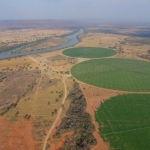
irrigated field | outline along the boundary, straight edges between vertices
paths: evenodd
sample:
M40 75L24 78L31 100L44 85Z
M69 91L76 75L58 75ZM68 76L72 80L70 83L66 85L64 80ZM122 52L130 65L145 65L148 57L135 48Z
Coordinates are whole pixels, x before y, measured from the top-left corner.
M105 48L91 47L76 47L78 48L73 48L64 50L62 53L65 55L72 57L92 58L96 58L109 57L114 55L118 53L114 50Z
M96 86L115 90L127 91L144 92L149 92L150 90L150 63L148 62L126 59L113 58L109 59L97 59L83 62L76 65L72 67L71 71L74 77L79 80L86 83Z
M103 138L105 141L109 142L111 147L115 149L128 150L146 150L150 149L150 120L149 116L150 112L149 105L150 107L150 95L146 94L130 94L128 95L120 95L116 97L111 98L105 102L101 104L100 108L96 111L95 115L96 119L100 126L100 134Z

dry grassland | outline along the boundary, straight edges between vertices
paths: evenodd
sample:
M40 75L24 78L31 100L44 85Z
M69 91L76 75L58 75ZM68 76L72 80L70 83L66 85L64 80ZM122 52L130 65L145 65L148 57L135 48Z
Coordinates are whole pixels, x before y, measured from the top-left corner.
M1 60L0 67L1 76L2 80L0 83L1 88L0 92L5 97L1 97L0 101L1 107L1 112L6 119L8 120L2 119L2 129L6 130L3 126L7 125L11 127L21 119L22 121L20 126L24 126L20 128L19 127L18 131L14 130L13 132L19 132L24 133L23 138L27 141L27 133L22 132L25 128L24 122L28 122L28 126L33 129L30 130L32 140L30 144L35 147L36 150L41 150L43 146L43 142L48 131L57 117L57 113L62 106L61 105L64 94L64 86L62 80L63 79L65 80L68 93L72 89L73 83L73 79L68 75L70 67L74 64L75 61L69 59L61 55L60 51L56 52L46 53L17 58L14 58L6 60ZM66 101L63 107L64 107L63 111L61 115L57 124L58 125L67 110L69 106L69 101ZM8 141L12 139L11 135L10 137L6 136L7 134L3 136ZM48 145L54 145L55 138L52 143L48 141ZM1 147L5 147L6 142ZM22 149L26 149L25 145Z
M109 34L107 35L108 34L98 33L87 33L85 34L80 36L80 41L82 41L75 46L84 47L82 46L91 47L104 47L106 48L113 47L117 44L118 44L123 40L127 37L126 36L122 36L118 37L118 35Z
M66 39L53 37L51 38L50 38L44 41L39 43L38 45L38 43L35 45L31 46L21 49L21 52L25 52L34 50L38 50L50 48L58 46L68 42L68 40Z
M148 50L150 50L150 39L148 38L134 37L119 35L112 34L96 33L87 33L83 35L82 35L79 37L81 42L76 45L76 46L81 47L85 47L83 46L90 47L100 47L111 48L117 51L118 53L119 54L114 57L124 58L141 59L147 60L147 59L140 57L142 56L149 55Z
M20 30L3 30L5 31L1 30L0 33L0 47L5 46L11 46L16 44L20 44L28 42L33 42L38 40L41 39L49 37L60 36L64 34L67 34L72 32L69 30L45 30L29 29L22 29Z
M9 59L0 60L0 71L5 70L8 68L13 69L12 71L16 71L17 70L21 67L23 67L27 65L27 68L31 70L34 70L37 65L36 63L29 58L27 57L18 57ZM10 71L9 69L8 71ZM30 68L31 67L33 68Z

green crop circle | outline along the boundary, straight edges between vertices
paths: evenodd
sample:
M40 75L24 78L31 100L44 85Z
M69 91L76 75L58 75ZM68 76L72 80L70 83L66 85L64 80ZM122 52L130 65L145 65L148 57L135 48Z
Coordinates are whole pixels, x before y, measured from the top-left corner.
M71 70L72 75L77 79L88 84L109 89L124 91L144 92L149 92L150 90L150 63L148 62L136 60L127 59L113 58L107 58L105 59L96 59L83 62L80 63L72 67Z
M75 48L72 48L64 50L62 53L67 56L72 57L88 58L98 58L109 57L117 54L118 53L114 50L106 48L90 47L79 47Z

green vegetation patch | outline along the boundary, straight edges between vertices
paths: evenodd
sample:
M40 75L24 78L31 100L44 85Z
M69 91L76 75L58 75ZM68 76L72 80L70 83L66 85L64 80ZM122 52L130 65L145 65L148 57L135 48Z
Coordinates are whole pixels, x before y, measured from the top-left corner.
M105 102L101 104L100 108L96 111L95 115L96 119L100 126L100 134L104 141L109 142L110 146L115 149L126 150L146 150L150 149L150 116L149 118L150 110L150 95L146 94L131 94L127 95L120 95L116 97L111 98Z
M109 58L105 59L96 59L83 62L80 63L72 67L71 71L73 76L77 79L83 82L96 86L111 89L125 91L129 91L146 92L150 91L150 63L148 62L135 60L127 59L112 58Z
M62 52L63 54L71 57L75 57L90 58L96 58L109 57L117 54L118 53L114 50L105 48L89 47L76 47L78 48L73 48L67 49Z

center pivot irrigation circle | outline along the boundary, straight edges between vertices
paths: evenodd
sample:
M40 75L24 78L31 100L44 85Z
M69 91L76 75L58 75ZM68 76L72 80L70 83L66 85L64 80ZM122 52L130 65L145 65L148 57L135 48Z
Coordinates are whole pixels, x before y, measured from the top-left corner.
M118 53L114 50L106 48L90 47L79 47L75 48L72 48L64 50L62 53L67 56L72 57L88 58L98 58L109 57L117 54Z
M136 60L127 59L113 58L107 58L103 59L96 59L82 62L72 67L71 70L72 75L77 79L83 82L99 87L116 90L124 91L143 92L150 92L150 63L148 62Z

